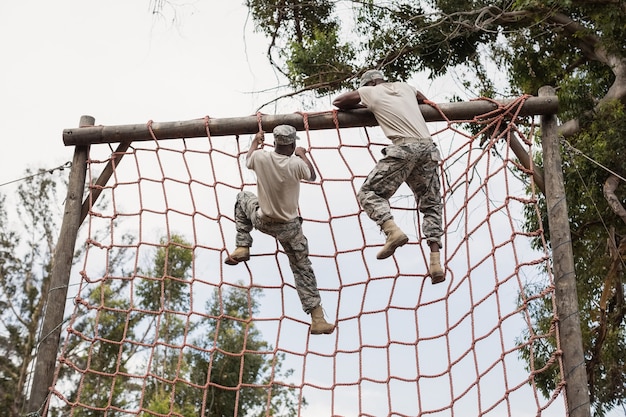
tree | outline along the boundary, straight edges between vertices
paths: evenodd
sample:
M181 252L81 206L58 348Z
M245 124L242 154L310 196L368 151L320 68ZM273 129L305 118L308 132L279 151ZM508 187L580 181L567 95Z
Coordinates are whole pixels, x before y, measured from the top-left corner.
M626 144L622 133L626 127L622 104L615 102L601 106L613 108L604 109L576 138L576 149L565 145L564 174L572 237L572 244L577 278L579 313L582 328L588 384L596 415L602 416L611 409L626 404L626 363L623 358L626 353L626 331L625 327L626 307L624 292L626 248L626 213L623 208L624 192L619 198L615 180L626 175L626 164L620 156L626 152ZM530 313L538 327L545 331L553 324L549 318L552 314L552 303L540 303ZM543 341L543 346L535 351L535 367L545 364L551 352L556 350L555 340L548 347ZM555 375L559 370L553 365L551 373L545 373L539 386L547 396L554 385ZM543 226L549 236L545 200L540 199ZM539 227L537 220L527 213L527 228ZM529 295L541 293L542 288L529 289ZM611 167L609 172L601 167ZM588 160L590 154L594 160Z
M158 375L159 380L148 380L142 400L145 410L143 416L161 415L175 412L183 416L194 417L202 410L202 401L206 401L204 416L229 416L233 415L246 416L265 415L269 396L272 415L279 417L292 415L298 402L290 388L270 380L269 372L273 370L274 378L288 377L292 371L281 372L284 355L273 353L252 321L253 314L258 312L256 297L260 297L260 291L242 286L228 291L217 290L206 306L206 316L198 323L186 324L181 317L185 317L189 307L193 258L192 245L179 235L172 235L169 239L162 238L154 259L154 266L137 285L139 304L158 335L159 346L153 349L151 374ZM192 344L194 348L182 354L185 335L200 334ZM207 385L207 375L210 369L211 374L209 388L199 388Z
M69 397L72 402L77 402L94 407L104 408L111 405L122 409L136 398L128 394L133 391L129 385L127 374L127 365L135 352L120 348L120 343L125 338L132 338L137 320L132 318L128 324L125 312L129 307L129 301L122 296L124 287L128 287L128 281L118 281L106 280L91 291L83 304L85 308L80 320L74 325L65 354L78 368L98 372L86 372L80 381L63 367L59 377L74 387ZM99 412L75 406L72 415L79 417L90 417L101 416L120 417L126 414L116 411ZM60 415L69 414L72 405L67 405Z
M134 317L128 318L126 313L129 309L130 303L124 293L129 286L129 280L112 278L130 276L130 271L126 270L129 258L129 249L134 241L134 236L124 232L120 238L121 244L111 247L107 254L107 262L101 273L102 279L94 285L84 287L86 294L76 294L74 301L78 307L77 313L72 317L71 330L67 339L61 341L60 346L64 346L64 359L75 364L78 369L90 371L83 374L70 367L59 367L58 382L72 388L69 394L70 401L86 404L93 407L105 408L110 405L121 408L136 400L126 372L128 363L137 351L120 348L120 343L126 338L133 338L138 319ZM104 415L104 412L72 406L68 404L64 407L56 407L51 405L48 411L49 416L63 416L72 411L72 415L79 417L92 417ZM104 228L92 231L94 241L102 241L102 235L109 236L116 221ZM82 257L85 248L78 248L74 255L74 262ZM126 415L120 411L110 410L105 414L111 417ZM108 203L107 199L100 199L98 203L99 209L105 209ZM60 212L57 217L62 217Z
M291 96L310 89L321 95L352 86L364 70L373 67L381 69L389 79L408 79L416 72L427 71L431 78L441 77L454 70L465 73L465 87L482 96L535 94L542 85L557 87L560 107L560 133L568 142L564 171L570 215L589 388L596 415L601 415L626 401L626 365L624 280L626 252L626 216L624 191L626 139L624 108L626 100L626 7L620 1L520 0L501 2L444 0L423 2L397 0L378 2L369 0L334 2L323 0L304 2L292 0L246 0L258 29L269 37L268 59L287 78L294 91ZM488 68L497 68L508 76L508 89L500 92L488 75ZM532 312L537 325L542 327L551 313L549 304L536 303ZM552 389L549 377L539 383L546 394ZM530 212L526 224L532 229L534 220Z
M123 343L124 340L134 340L136 333L142 326L155 327L155 322L159 321L158 334L162 347L156 347L153 356L151 373L173 380L176 376L176 361L178 354L168 347L183 334L184 326L180 318L176 317L176 311L185 311L189 297L185 282L189 277L192 260L192 254L183 238L175 234L169 241L163 237L150 267L136 275L136 306L132 306L128 294L131 279L116 279L112 277L130 277L132 271L124 270L128 259L127 252L134 239L126 233L122 238L123 244L109 252L108 264L102 273L103 279L90 290L85 300L78 297L80 312L74 315L79 318L73 325L64 357L81 370L89 370L83 374L73 373L72 368L61 368L60 379L74 387L68 397L72 403L84 404L89 407L66 405L60 413L68 413L73 406L73 415L87 417L106 415L112 417L126 415L126 413L107 408L112 406L121 410L135 405L141 400L147 410L165 414L170 412L171 402L168 385L149 381L141 399L142 387L130 382L128 365L143 354L137 346L144 344L145 340L136 345ZM175 411L187 416L195 415L187 404L175 405ZM129 314L133 307L139 307L143 313ZM106 413L94 409L107 409ZM153 415L146 411L145 415Z
M24 411L29 374L35 355L48 287L51 270L52 254L55 248L58 231L56 219L62 218L57 198L57 187L61 182L60 169L36 171L26 170L24 179L17 188L17 202L15 206L9 206L5 195L0 195L0 417L18 416ZM14 228L8 215L10 207L18 213L18 225Z
M150 312L149 326L155 328L159 343L153 350L152 366L151 373L167 381L175 381L180 374L186 375L190 370L180 352L181 348L177 347L186 332L185 323L181 317L189 307L190 282L193 257L191 246L182 236L174 234L170 239L162 238L154 259L154 266L146 273L147 279L142 279L137 285L137 294L140 299L139 303L143 310ZM142 401L146 409L158 413L166 414L172 411L191 417L197 415L191 402L186 398L189 388L183 384L163 383L152 379L147 385ZM155 415L145 411L144 416ZM173 401L172 394L178 399ZM179 358L183 358L182 364Z
M188 417L198 417L206 400L204 416L231 415L237 410L240 416L264 415L268 401L274 416L292 415L298 402L289 386L278 379L290 376L291 371L281 372L284 355L273 353L252 321L252 314L257 312L258 290L241 288L216 294L207 304L206 317L196 324L188 320L192 278L193 248L182 236L175 234L162 238L148 267L134 272L124 270L127 258L125 249L133 243L128 239L108 256L110 262L84 300L79 295L76 300L81 310L72 326L64 357L73 366L61 368L60 382L72 387L67 405L62 409L54 409L49 412L64 415L72 409L73 415L84 417L121 416L126 414L122 410L141 407L143 417L173 414ZM147 375L147 379L140 385L127 376L138 373ZM211 382L207 388L208 369L220 369L211 374ZM134 287L133 304L130 299L129 287ZM220 306L224 306L226 313L221 313ZM124 343L139 338L136 343Z
M253 315L258 312L258 300L261 289L247 288L240 283L238 287L233 287L229 290L216 289L213 298L207 302L207 317L201 322L201 328L209 330L194 343L202 349L190 354L188 358L192 370L191 381L202 386L209 380L209 387L206 396L206 416L246 416L250 417L270 415L276 417L297 415L299 401L293 388L279 379L287 378L294 372L290 370L283 373L282 365L285 355L273 352L271 346L265 341L253 321ZM299 406L305 407L307 402L303 399Z

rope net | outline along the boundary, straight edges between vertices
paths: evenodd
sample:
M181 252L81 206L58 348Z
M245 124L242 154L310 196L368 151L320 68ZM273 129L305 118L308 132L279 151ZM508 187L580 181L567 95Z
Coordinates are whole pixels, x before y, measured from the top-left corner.
M300 209L327 320L338 325L332 335L309 335L310 317L302 311L286 256L275 239L254 230L250 261L233 266L223 264L228 252L234 250L235 230L233 210L236 194L242 190L256 191L254 173L245 168L245 154L252 137L212 137L209 130L204 138L133 143L116 165L109 184L98 189L103 198L93 203L81 233L82 257L73 281L75 296L47 409L50 415L93 416L456 416L485 416L564 415L565 401L556 325L535 326L531 310L554 303L549 253L542 230L524 230L524 211L539 216L532 171L521 166L508 144L515 139L532 155L533 119L515 117L524 97L506 107L470 120L428 123L442 154L441 168L445 234L442 261L446 270L446 283L432 286L428 273L428 246L422 241L420 220L411 191L404 184L391 200L394 219L411 240L387 260L375 259L385 239L378 227L362 212L356 199L357 191L388 142L378 127L301 132L299 145L306 148L319 176L317 182L301 184ZM94 146L87 167L91 185L109 161L122 155L112 152L99 159ZM542 392L536 385L537 378L552 379L550 392ZM548 360L527 362L540 351ZM272 134L267 134L265 148L272 149ZM477 134L467 134L469 123Z

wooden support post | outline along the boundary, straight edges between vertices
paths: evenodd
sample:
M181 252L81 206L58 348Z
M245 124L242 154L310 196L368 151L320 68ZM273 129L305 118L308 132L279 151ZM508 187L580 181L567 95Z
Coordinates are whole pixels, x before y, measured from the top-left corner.
M81 223L81 208L86 176L86 164L89 151L89 144L75 147L72 166L70 173L63 220L53 260L52 274L50 280L50 289L47 295L46 308L37 353L37 357L28 404L28 412L37 415L41 415L42 410L45 410L49 394L53 381L68 290L69 281L78 231ZM94 119L89 116L82 116L80 120L80 126L94 126Z
M90 207L95 204L101 193L103 187L105 187L113 172L130 146L131 142L121 142L118 146L114 153L114 155L109 161L95 183L95 187L90 187L90 191L89 193L83 202L81 210L80 225L84 221L89 212Z
M555 285L556 309L559 330L566 383L565 389L569 417L590 417L591 411L585 364L579 313L578 302L570 228L562 168L562 162L557 131L557 123L555 115L543 115L541 119L542 139L547 208L552 252L552 266ZM554 95L553 87L542 87L539 91L540 96Z
M542 169L538 166L532 164L532 156L527 153L522 144L515 136L511 135L509 145L511 149L518 159L524 168L531 170L535 184L545 196L545 184L544 175Z

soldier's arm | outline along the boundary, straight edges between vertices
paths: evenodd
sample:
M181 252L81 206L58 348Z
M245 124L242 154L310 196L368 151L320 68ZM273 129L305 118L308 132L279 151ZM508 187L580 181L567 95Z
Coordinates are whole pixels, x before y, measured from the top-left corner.
M362 108L367 107L362 104L359 92L355 90L356 91L350 91L337 96L333 102L333 105L340 109L345 110L349 109Z
M314 169L313 165L306 155L306 151L305 149L301 147L297 147L295 150L295 155L299 157L305 162L309 169L311 174L309 179L307 180L310 181L315 181L316 179L316 173Z
M257 132L254 138L246 155L246 158L251 157L252 153L262 148L264 141L264 132L262 131L258 131L260 132Z

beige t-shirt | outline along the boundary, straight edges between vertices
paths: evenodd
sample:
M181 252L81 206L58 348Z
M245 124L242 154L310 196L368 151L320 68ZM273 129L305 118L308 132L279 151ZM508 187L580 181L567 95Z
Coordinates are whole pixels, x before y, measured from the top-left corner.
M403 82L386 82L371 86L365 86L358 89L361 101L375 116L385 135L390 139L399 138L427 138L431 136L416 98L417 90L412 86Z
M311 177L310 171L306 163L300 158L294 155L287 156L272 152L257 150L246 159L246 166L257 174L258 197L260 209L263 214L277 220L288 221L298 217L300 181Z

